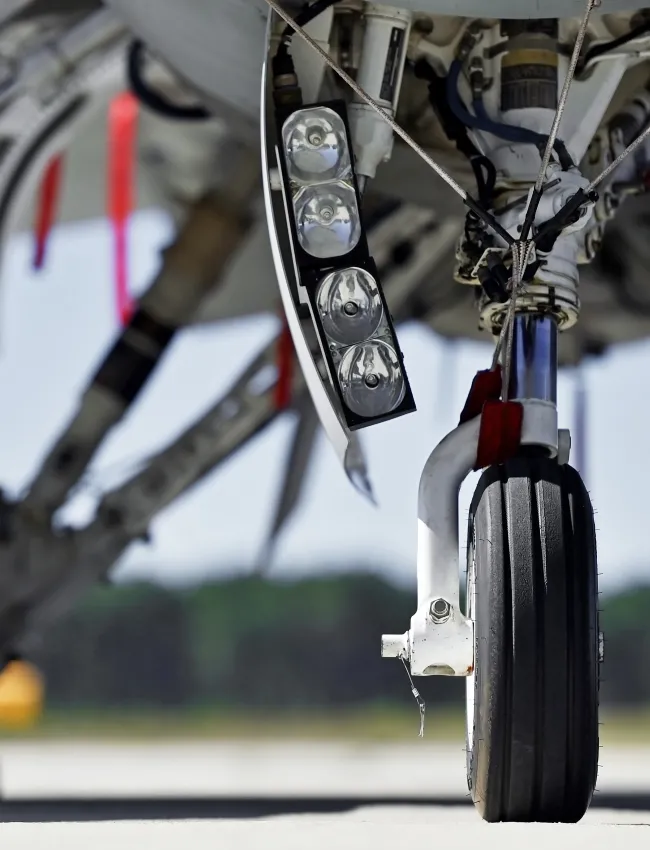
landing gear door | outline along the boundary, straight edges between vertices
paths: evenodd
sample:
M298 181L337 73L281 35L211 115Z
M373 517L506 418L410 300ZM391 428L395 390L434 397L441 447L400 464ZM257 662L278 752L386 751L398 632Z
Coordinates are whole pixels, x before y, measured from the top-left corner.
M261 134L262 175L264 191L265 209L273 258L284 309L299 363L320 422L349 479L358 491L372 500L372 492L362 448L358 436L350 431L334 399L332 389L327 378L323 378L306 335L299 313L295 269L290 242L286 230L286 221L282 213L283 205L281 192L273 190L271 172L278 167L275 134L271 129L273 118L268 108L268 56L270 47L273 15L269 14L266 39L266 53L262 73L260 126Z

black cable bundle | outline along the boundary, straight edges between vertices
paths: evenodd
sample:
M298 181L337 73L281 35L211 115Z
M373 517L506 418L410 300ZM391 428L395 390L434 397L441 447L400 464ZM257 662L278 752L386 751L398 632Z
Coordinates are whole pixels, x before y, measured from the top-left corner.
M612 51L617 49L642 36L650 33L650 19L645 21L621 36L605 43L597 45L587 51L579 63L578 67L578 71L584 69L589 62Z
M458 151L467 157L475 174L480 204L488 210L492 204L492 197L497 177L496 170L492 162L480 152L470 139L467 130L467 126L460 121L451 108L446 95L446 78L439 76L431 64L425 59L419 59L413 66L414 75L428 83L429 101L447 137L456 144Z
M130 88L139 101L154 112L162 116L173 120L196 121L205 121L211 117L211 113L202 106L183 106L170 102L160 94L151 89L144 79L144 65L146 46L141 40L136 40L132 44L128 54L127 71Z

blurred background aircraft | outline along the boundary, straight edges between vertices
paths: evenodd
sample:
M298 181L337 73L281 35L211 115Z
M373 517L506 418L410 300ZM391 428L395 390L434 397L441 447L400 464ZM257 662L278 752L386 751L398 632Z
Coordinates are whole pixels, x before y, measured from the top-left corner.
M45 674L52 708L137 707L150 711L216 705L232 707L349 706L391 699L398 708L412 698L402 671L380 660L376 637L407 619L414 575L416 481L430 448L455 424L473 375L489 361L489 345L457 338L467 305L450 300L425 322L413 305L400 322L400 338L420 412L363 434L378 506L362 501L349 484L295 392L282 399L276 384L293 381L262 219L244 234L218 288L194 267L205 297L191 308L181 304L182 325L148 383L97 425L101 447L87 467L61 464L61 449L79 401L92 383L130 324L135 302L163 277L170 259L183 272L187 246L214 224L208 198L230 164L220 121L165 118L130 94L124 58L133 40L121 22L97 3L49 3L18 3L0 19L5 75L0 86L0 128L7 139L31 122L43 122L43 142L36 150L7 148L0 170L3 180L25 159L0 223L4 240L0 374L5 413L0 424L6 523L17 500L31 496L36 508L55 505L58 527L90 528L98 540L97 506L115 510L120 498L134 514L135 530L111 542L83 581L90 595L68 587L83 603L31 653ZM644 452L646 401L642 389L650 358L647 315L635 288L646 266L644 198L614 228L612 239L626 240L628 266L616 280L611 268L595 270L587 290L585 333L579 352L565 351L559 405L565 424L576 427L576 454L599 512L601 580L613 626L605 626L618 674L606 686L605 703L643 704L650 695L650 679L638 655L650 640L642 611L645 591L622 587L646 579L645 488L650 462ZM386 242L381 222L391 225L384 261L407 279L413 263L423 262L419 276L436 273L431 258L403 256L404 242L431 223L415 165L406 206L385 204L390 173L375 197L377 244ZM67 33L62 50L81 51L90 98L79 106L71 79L68 102L41 114L15 81L12 61L27 48L39 98L54 74L65 74L50 47ZM210 450L175 482L178 457L149 467L151 457L182 442L191 427L214 408L219 399L222 429ZM149 82L188 109L196 104L186 87L154 57L149 57ZM306 676L310 657L331 653L335 635L349 636L332 655L331 678ZM242 385L232 386L262 351L264 356L249 377L260 379L250 407L240 406ZM458 682L427 683L433 699L452 703L460 694ZM98 577L126 586L89 590ZM473 480L464 487L463 510L469 502ZM274 551L268 542L287 523ZM234 419L236 438L222 423ZM401 588L396 597L385 581Z

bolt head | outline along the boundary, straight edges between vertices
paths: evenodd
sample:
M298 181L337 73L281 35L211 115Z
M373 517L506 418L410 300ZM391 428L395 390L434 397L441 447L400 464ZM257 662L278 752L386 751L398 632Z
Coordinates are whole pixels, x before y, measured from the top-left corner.
M451 605L444 599L440 598L432 601L430 608L430 615L434 623L440 624L445 622L450 618L451 612Z

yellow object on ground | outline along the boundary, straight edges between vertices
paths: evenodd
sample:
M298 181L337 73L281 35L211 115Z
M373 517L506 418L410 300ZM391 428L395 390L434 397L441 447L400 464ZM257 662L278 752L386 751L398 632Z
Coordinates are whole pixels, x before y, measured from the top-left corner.
M44 685L42 676L34 666L24 661L11 661L0 674L0 727L23 728L34 725L40 718L42 713L44 700Z

